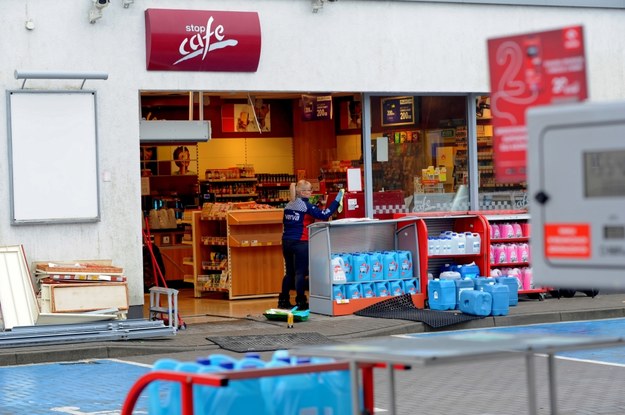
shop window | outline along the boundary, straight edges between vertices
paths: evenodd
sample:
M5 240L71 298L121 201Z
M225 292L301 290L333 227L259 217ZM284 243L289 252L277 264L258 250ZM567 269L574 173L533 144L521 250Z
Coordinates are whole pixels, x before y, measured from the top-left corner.
M371 97L372 143L372 184L374 192L402 191L404 199L404 210L412 212L445 211L469 211L469 176L467 158L467 101L465 96L401 96L399 97Z

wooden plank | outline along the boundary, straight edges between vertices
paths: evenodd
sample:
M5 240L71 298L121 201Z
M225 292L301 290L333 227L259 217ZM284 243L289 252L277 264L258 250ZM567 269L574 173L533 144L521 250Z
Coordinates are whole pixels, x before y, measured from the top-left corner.
M0 305L2 312L2 317L5 331L16 326L33 326L38 317L39 312L35 294L22 245L16 245L14 246L6 246L0 247Z
M116 308L120 310L128 310L128 291L126 283L93 283L91 284L81 283L79 284L51 284L47 287L50 292L50 308L52 313L80 312ZM44 288L42 283L42 293Z

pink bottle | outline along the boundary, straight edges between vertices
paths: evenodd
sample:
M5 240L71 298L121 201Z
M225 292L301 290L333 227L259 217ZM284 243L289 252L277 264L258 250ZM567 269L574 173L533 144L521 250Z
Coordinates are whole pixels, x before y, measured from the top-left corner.
M495 264L495 247L496 246L492 245L490 247L490 258L489 260L490 264Z
M519 262L524 262L526 263L530 261L529 252L529 245L526 243L520 243L522 244L517 244L517 257Z
M494 255L494 263L497 264L508 262L506 261L507 255L505 247L503 244L497 244L496 246L495 244Z
M525 290L529 290L534 288L533 280L532 275L532 271L530 267L526 267L522 269L522 273L523 289Z
M506 223L500 226L500 230L501 238L514 238L514 231L513 227L510 223Z
M519 262L517 254L517 244L506 244L505 247L506 257L506 261L504 262L510 263L514 263Z
M520 224L518 223L514 223L512 224L514 236L515 238L519 238L523 237L523 232Z
M501 238L500 228L498 224L491 224L491 238L493 239L497 239Z

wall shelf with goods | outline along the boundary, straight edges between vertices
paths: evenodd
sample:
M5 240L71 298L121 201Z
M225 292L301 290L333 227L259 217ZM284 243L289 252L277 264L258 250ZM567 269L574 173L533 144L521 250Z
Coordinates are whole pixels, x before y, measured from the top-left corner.
M221 293L229 299L251 298L275 296L280 292L284 268L281 243L283 210L274 209L266 205L257 205L253 202L241 204L225 203L204 203L201 210L189 212L193 229L193 262L194 272L192 280L195 297L201 297L205 292Z
M215 195L216 201L230 201L253 200L258 196L256 186L258 180L255 175L253 166L249 165L242 165L225 169L209 169L205 171L205 179L200 181L200 193L205 194L211 193Z
M297 183L297 177L288 173L278 174L258 173L256 177L258 181L256 187L258 196L256 200L259 203L269 204L278 207L284 206L289 200L289 188L291 183Z
M411 219L370 220L364 219L356 221L343 221L317 222L309 226L310 276L309 304L312 312L334 316L351 314L368 306L387 299L393 292L391 287L398 287L402 292L409 283L414 287L413 302L418 307L423 308L426 295L424 290L427 279L425 264L421 259L425 249L418 242L418 228L421 224ZM337 279L334 271L336 259L351 257L353 269L357 274ZM372 258L384 256L393 262L395 253L397 257L394 267L387 267L381 259L381 274L375 275L376 268L369 263L369 267L364 265L367 257ZM379 296L378 285L387 288L384 296ZM371 298L365 296L366 289L374 286ZM364 290L362 296L348 294L351 290L355 294L359 289ZM400 255L409 260L410 265L401 266L409 262L400 260Z
M206 211L192 211L193 243L193 262L194 272L192 281L194 288L194 297L200 297L205 292L228 292L228 280L227 235L226 220L225 216L215 215L206 215Z

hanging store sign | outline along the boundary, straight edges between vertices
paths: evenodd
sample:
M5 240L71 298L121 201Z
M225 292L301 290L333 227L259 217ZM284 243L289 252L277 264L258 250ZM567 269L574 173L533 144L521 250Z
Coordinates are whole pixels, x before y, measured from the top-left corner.
M178 71L208 71L253 72L257 71L261 48L261 34L259 17L256 12L239 12L161 9L147 9L145 13L146 29L146 60L147 70Z
M495 173L497 181L504 183L517 183L526 181L526 172L527 134L525 112L530 107L583 101L587 98L586 65L584 49L583 29L580 25L561 29L493 39L488 39L488 49L491 91L491 111L493 119L493 142L495 154Z
M301 107L301 119L304 121L310 121L327 120L332 119L332 114L333 108L331 95L302 95L300 109Z
M414 97L390 97L390 98L381 98L381 122L382 126L392 126L409 125L414 124L415 120L414 113Z

